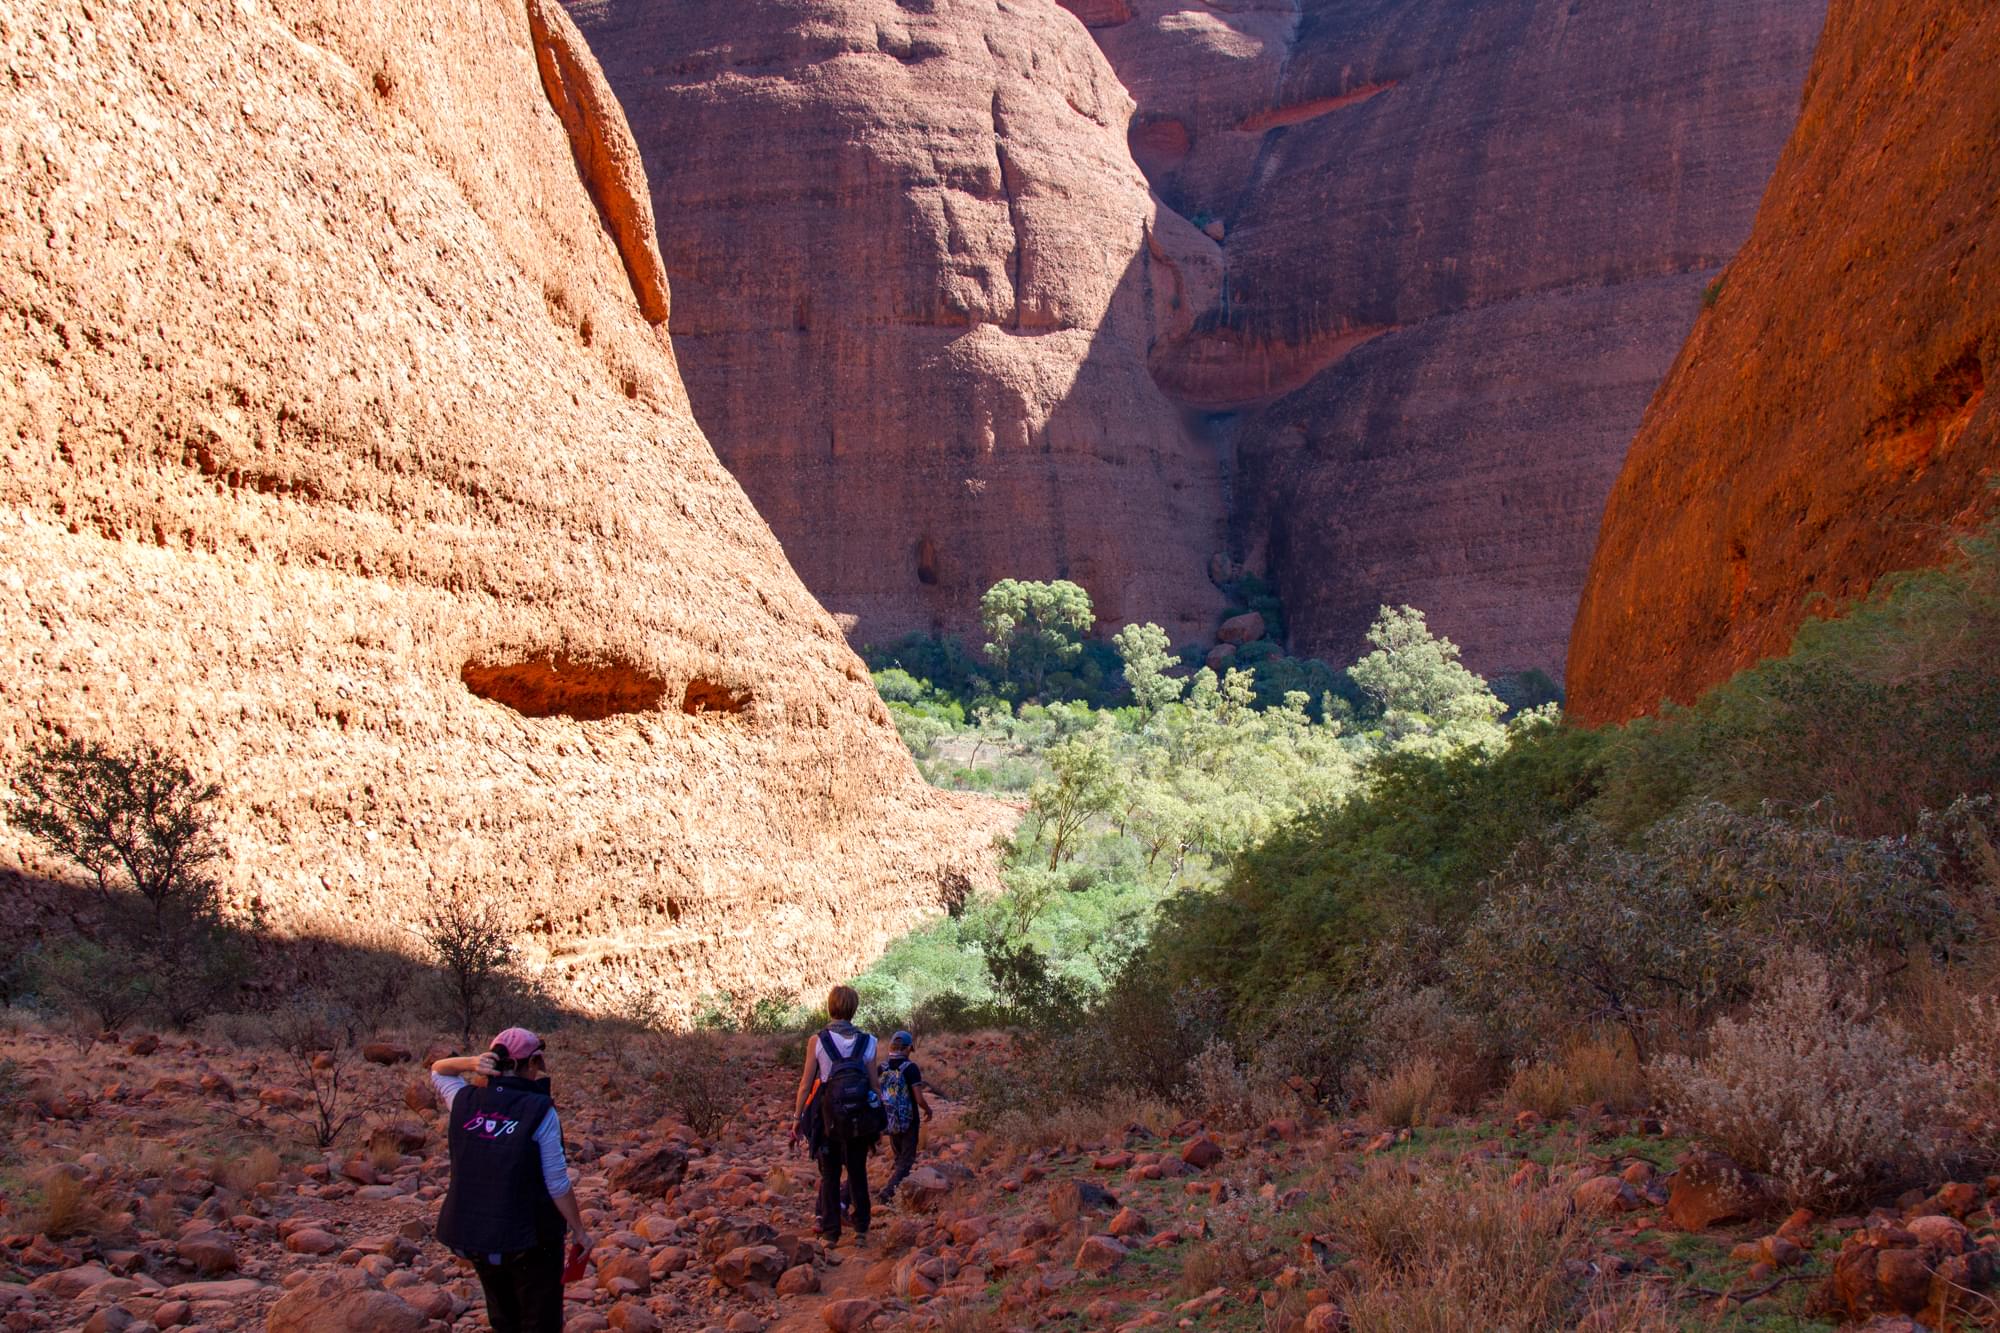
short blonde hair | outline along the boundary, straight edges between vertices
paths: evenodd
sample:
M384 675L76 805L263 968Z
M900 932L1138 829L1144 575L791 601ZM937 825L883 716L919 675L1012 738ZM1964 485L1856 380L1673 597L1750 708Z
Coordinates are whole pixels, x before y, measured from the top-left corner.
M859 994L853 987L844 984L834 986L829 992L827 999L827 1010L830 1017L837 1021L851 1021L857 1012L859 1004Z

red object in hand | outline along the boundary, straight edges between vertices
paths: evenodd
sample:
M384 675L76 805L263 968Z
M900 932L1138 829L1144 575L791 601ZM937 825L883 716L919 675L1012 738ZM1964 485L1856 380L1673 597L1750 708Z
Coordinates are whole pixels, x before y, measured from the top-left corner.
M579 1243L571 1242L569 1246L565 1265L561 1280L566 1284L581 1280L586 1274L590 1266L588 1254Z

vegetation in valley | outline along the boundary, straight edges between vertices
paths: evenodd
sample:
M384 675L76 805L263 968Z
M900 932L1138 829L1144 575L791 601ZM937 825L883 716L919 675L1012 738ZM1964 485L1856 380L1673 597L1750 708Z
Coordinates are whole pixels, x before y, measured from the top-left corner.
M2000 1049L1962 1015L1991 1004L2000 848L1991 796L2000 774L2000 550L1984 535L1953 566L1895 578L1843 617L1809 622L1789 655L1753 667L1699 701L1623 727L1590 730L1563 723L1555 706L1511 710L1411 608L1384 608L1365 655L1309 696L1262 697L1253 667L1197 668L1153 626L1129 626L1111 639L1119 674L1092 667L1081 642L1035 683L952 644L908 642L871 659L913 752L934 782L1013 792L1025 817L1007 852L1007 891L903 940L858 980L870 1018L928 1028L1005 1025L1038 1070L1038 1095L1080 1099L1136 1093L1182 1101L1223 1067L1267 1106L1301 1090L1315 1104L1416 1126L1485 1104L1657 1106L1774 1178L1797 1200L1844 1205L1986 1162L1980 1090L2000 1086ZM1777 1028L1810 1057L1786 1057L1757 1034ZM986 1113L1007 1116L1010 1084L995 1079Z

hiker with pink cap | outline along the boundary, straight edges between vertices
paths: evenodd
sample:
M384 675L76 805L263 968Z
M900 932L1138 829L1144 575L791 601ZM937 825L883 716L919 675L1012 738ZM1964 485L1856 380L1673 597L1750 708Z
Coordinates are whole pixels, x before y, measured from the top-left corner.
M492 1333L562 1333L566 1235L573 1237L572 1264L588 1254L594 1243L581 1217L568 1174L558 1117L550 1091L546 1043L526 1028L510 1027L495 1036L488 1050L475 1057L449 1057L431 1065L432 1082L447 1109L451 1178L435 1230L439 1241L472 1263L482 1286Z

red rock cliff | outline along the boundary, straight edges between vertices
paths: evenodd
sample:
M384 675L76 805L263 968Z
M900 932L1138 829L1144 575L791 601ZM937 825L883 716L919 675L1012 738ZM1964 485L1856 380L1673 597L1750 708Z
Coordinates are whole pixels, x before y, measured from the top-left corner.
M536 963L562 999L603 1006L661 984L666 1009L686 1013L704 991L757 992L838 977L979 873L994 811L931 792L919 781L860 665L696 428L662 328L668 295L638 154L588 50L553 0L28 0L0 22L0 590L0 765L11 767L36 729L164 743L224 787L234 900L263 903L278 930L399 941L427 896L457 882L516 904ZM0 873L61 873L0 825Z
M1746 243L1651 406L1610 499L1570 647L1570 706L1588 722L1616 721L1650 711L1666 698L1687 701L1742 667L1785 649L1803 617L1838 610L1884 573L1944 559L1953 536L1991 512L2000 457L2000 409L1987 389L2000 363L2000 13L1987 0L1836 0L1811 77L1803 113Z
M1572 0L1123 0L1117 6L1063 0L1084 21L1137 101L1131 148L1162 198L1221 239L1223 298L1184 336L1161 339L1151 356L1159 383L1237 445L1236 552L1270 568L1286 600L1296 650L1348 659L1380 603L1422 605L1480 669L1559 668L1601 506L1645 405L1695 317L1701 289L1740 244L1792 120L1825 0L1696 0L1670 5L1575 4Z
M571 9L602 60L646 153L666 261L677 283L673 333L696 414L806 580L833 610L858 616L858 638L975 624L978 595L1001 577L1070 577L1090 589L1102 619L1155 618L1184 640L1208 631L1222 602L1204 572L1222 539L1221 462L1151 380L1145 350L1213 302L1216 247L1184 219L1155 205L1124 144L1132 103L1082 28L1047 0L576 0Z

